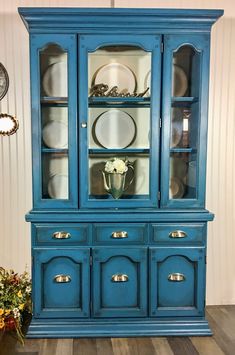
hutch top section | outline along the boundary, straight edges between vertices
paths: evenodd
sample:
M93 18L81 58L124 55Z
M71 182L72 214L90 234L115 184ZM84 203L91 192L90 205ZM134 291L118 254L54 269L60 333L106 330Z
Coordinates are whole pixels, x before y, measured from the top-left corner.
M205 199L207 124L209 77L210 29L214 22L223 14L223 10L136 9L106 8L19 8L19 12L30 33L32 132L34 209L129 208L205 208Z
M154 30L157 33L169 33L177 31L182 32L186 32L190 30L190 32L208 32L219 17L223 16L223 10L212 10L172 9L158 9L150 8L146 9L110 8L19 8L19 12L28 30L33 33L55 33L59 30L64 33L68 33L72 31L76 31L80 33L91 33L95 31L102 33L106 33L112 31L116 33L129 33L138 30L142 33L149 33Z

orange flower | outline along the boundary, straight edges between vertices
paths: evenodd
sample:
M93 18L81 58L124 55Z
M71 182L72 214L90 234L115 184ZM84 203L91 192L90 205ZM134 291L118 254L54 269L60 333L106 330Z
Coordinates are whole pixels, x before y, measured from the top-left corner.
M5 324L4 319L0 318L0 329L4 328Z
M1 307L0 310L0 316L3 315L4 311Z
M19 292L17 294L18 297L21 298L22 298L22 293L20 289Z

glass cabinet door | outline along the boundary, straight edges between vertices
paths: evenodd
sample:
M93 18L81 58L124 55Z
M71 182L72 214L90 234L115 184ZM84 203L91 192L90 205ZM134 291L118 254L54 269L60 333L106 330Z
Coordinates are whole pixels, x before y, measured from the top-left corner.
M165 49L164 56L163 90L163 142L162 177L161 188L163 193L161 202L163 206L183 206L195 207L204 205L205 182L206 146L206 136L199 133L206 132L207 120L207 101L208 59L209 37L205 36L193 35L188 38L182 35L178 36L170 35L165 37L164 45Z
M77 161L76 138L76 123L77 119L76 114L76 92L77 88L76 79L76 37L68 35L32 35L31 51L34 51L32 58L32 104L33 108L32 113L36 117L32 119L34 140L33 152L34 188L34 201L36 206L60 207L67 206L77 206L77 181L76 177L77 171ZM38 120L39 124L35 124Z
M81 141L87 142L80 150L80 181L83 181L81 191L81 206L110 206L114 207L143 206L157 206L158 202L157 191L158 191L159 127L160 95L160 36L103 36L82 36L80 43L80 90L81 103L80 110L80 120Z

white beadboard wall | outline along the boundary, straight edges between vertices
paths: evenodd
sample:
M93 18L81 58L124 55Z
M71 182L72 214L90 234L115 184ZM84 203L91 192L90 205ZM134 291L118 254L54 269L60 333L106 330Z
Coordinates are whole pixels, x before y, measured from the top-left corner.
M156 1L144 0L144 7L197 8L221 8L225 9L225 14L213 28L212 32L211 55L211 70L209 122L207 183L207 208L216 214L215 222L209 223L207 271L207 304L235 304L235 239L234 235L235 223L235 80L235 0L206 0L166 0ZM0 137L0 266L14 269L19 272L23 271L26 265L30 268L30 225L24 221L24 215L31 207L31 158L29 76L29 63L28 34L17 13L17 7L22 6L57 7L61 6L80 7L143 7L143 0L128 0L128 2L120 0L24 0L0 0L0 61L4 64L8 71L10 79L10 87L7 95L0 103L0 112L16 115L20 123L20 128L16 135L9 137Z

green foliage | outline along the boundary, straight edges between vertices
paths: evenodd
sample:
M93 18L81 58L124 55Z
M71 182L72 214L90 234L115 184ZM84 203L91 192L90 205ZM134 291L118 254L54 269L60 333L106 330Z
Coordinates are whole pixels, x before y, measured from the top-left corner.
M20 341L23 343L23 339L24 337L22 331L23 312L31 313L31 281L29 275L26 271L22 274L19 275L12 270L8 271L0 267L0 330L6 331L15 330Z

